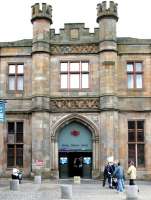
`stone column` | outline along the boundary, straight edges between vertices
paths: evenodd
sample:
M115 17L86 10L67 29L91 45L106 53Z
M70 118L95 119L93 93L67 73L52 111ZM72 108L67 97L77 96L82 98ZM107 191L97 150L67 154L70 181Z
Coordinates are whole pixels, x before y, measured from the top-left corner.
M32 53L32 169L36 171L36 160L44 160L44 165L41 170L46 174L50 176L50 138L49 107L50 85L50 79L49 81L50 75L50 24L52 24L52 7L44 3L42 4L42 8L39 7L41 6L37 3L32 6L32 17L31 21L33 25L33 30ZM49 172L48 174L45 172Z
M49 124L49 113L43 112L34 112L32 115L32 170L34 171L39 170L40 167L44 173L45 171L45 173L50 171L50 132L48 124ZM37 166L36 165L36 159L37 161L39 160L43 161L44 166L39 167Z
M145 135L145 166L147 173L147 177L144 178L151 179L151 159L148 158L150 158L151 146L151 122L150 124L151 118L151 114L148 114L148 117L145 122L145 128L146 126L145 130L146 128Z
M99 42L100 58L100 99L101 121L101 154L102 152L101 158L101 162L103 165L108 156L113 156L116 160L118 157L118 108L117 85L117 49L116 26L116 22L118 21L117 10L117 4L110 0L110 4L108 8L107 7L106 1L101 2L103 3L97 5L97 21L99 24L99 38L100 44Z
M113 156L115 160L116 159L119 159L119 152L118 135L118 112L114 111L110 111L105 112L102 112L101 115L101 151L103 155L102 156L102 163L104 163L106 161L108 157Z

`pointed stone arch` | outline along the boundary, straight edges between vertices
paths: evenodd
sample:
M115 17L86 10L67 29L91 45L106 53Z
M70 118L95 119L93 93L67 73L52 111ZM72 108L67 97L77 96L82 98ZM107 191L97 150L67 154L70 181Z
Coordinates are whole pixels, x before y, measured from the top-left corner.
M99 146L99 131L93 122L86 117L82 115L78 114L71 114L67 116L65 116L59 120L56 124L54 124L51 137L51 145L52 149L51 150L52 154L51 165L51 169L55 171L59 174L58 157L58 136L61 129L66 125L72 122L77 122L82 124L89 129L92 135L92 140L93 150L92 154L93 154L92 175L92 177L94 177L98 176L99 172L99 151L100 153Z
M91 131L93 139L95 139L99 137L99 132L97 128L93 122L84 116L79 114L72 114L64 117L56 123L53 129L52 136L53 137L56 139L57 139L59 132L60 129L64 127L67 123L71 123L73 121L78 122L84 125Z

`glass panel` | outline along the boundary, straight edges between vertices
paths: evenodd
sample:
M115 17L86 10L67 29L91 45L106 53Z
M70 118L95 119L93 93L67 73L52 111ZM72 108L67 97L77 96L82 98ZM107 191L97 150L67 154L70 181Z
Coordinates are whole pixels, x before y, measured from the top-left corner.
M133 75L128 74L128 88L134 88L134 79Z
M15 74L15 65L9 65L9 74Z
M136 151L135 144L128 144L128 162L132 161L131 160L135 162L136 164Z
M89 70L89 66L87 62L83 62L82 65L82 71L84 71L88 72Z
M140 142L144 142L144 131L138 131L137 134L137 141Z
M141 129L144 130L144 121L137 121L137 129Z
M70 88L74 89L79 88L79 74L71 74L70 77Z
M23 165L23 145L16 145L16 165L20 166L21 168Z
M15 123L13 122L8 122L8 134L14 134L15 132Z
M9 90L15 90L15 76L10 76L9 79Z
M7 166L10 167L14 166L14 145L8 145L7 148Z
M17 122L16 125L16 132L19 133L23 133L23 122Z
M128 63L127 66L127 72L133 72L134 71L133 68L133 64L132 63Z
M142 88L142 74L136 74L136 88Z
M128 121L128 129L135 129L135 121Z
M135 67L136 72L142 72L142 63L137 63L136 62Z
M68 63L61 63L61 72L67 72L68 70Z
M82 74L82 88L89 88L89 75L87 74Z
M18 76L17 79L17 90L23 90L23 76Z
M23 122L17 122L16 125L16 142L21 143L23 142Z
M128 142L135 142L136 141L135 134L135 129L134 131L130 131L129 129L128 134Z
M138 144L137 147L137 157L138 155L137 162L138 166L144 166L145 164L144 151L144 144Z
M67 84L68 86L67 81L67 74L61 74L61 88L64 89L62 88L67 88Z
M73 72L79 71L79 63L70 63L70 71Z
M17 70L18 75L19 74L23 74L24 72L24 67L23 69L24 65L18 65Z

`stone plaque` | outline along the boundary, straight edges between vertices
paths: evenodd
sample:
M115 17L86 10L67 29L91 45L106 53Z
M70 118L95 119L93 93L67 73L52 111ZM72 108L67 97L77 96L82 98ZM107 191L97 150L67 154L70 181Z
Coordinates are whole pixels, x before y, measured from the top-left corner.
M79 37L79 30L77 29L71 29L70 32L70 38L73 39L78 39Z

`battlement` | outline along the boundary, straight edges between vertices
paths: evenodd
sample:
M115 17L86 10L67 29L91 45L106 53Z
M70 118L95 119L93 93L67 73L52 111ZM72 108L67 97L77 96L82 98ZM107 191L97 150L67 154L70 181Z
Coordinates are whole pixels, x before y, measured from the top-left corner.
M33 5L32 8L32 20L31 18L32 24L34 20L39 19L44 19L42 18L49 20L52 25L52 8L51 6L46 4L47 3L42 3L42 8L40 8L40 4L38 3L37 3Z
M107 8L107 4L106 1L101 2L103 3L97 4L97 22L101 21L99 20L106 17L111 17L116 19L117 20L118 20L117 7L118 4L117 4L112 1L110 1L109 8Z

